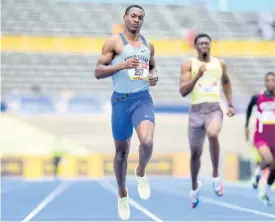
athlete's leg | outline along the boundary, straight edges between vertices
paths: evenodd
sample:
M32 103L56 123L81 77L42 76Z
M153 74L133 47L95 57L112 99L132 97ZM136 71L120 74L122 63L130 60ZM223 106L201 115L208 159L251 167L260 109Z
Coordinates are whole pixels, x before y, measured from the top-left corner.
M125 186L126 180L127 166L127 162L130 146L130 139L126 140L119 140L115 141L115 147L116 147L114 160L113 163L114 169L118 187L118 192L120 197L122 198L127 196L127 191Z
M259 148L259 153L260 151L262 156L263 155L266 157L263 157L266 164L269 168L269 175L267 179L267 186L271 187L274 182L275 178L275 147L270 147L270 148L266 146L263 146Z
M152 99L150 98L143 100L141 104L136 107L132 115L132 122L135 127L140 142L139 151L139 163L137 167L135 172L138 184L138 190L139 194L142 199L148 199L150 196L150 190L149 183L145 172L148 164L151 158L153 150L153 141L155 125L155 120Z
M262 168L261 163L263 162L256 162L256 166L254 172L254 174L252 176L252 185L254 189L257 189L260 181L262 172ZM266 165L265 165L263 169L267 168L266 167Z
M206 136L205 130L203 126L203 115L202 115L198 113L193 113L191 112L189 117L188 136L190 147L191 155L190 162L190 166L192 182L192 190L196 190L198 187L197 178L199 173L201 162L201 157L203 146L205 139L205 134Z
M261 176L262 169L263 171L266 167L265 163L264 165L262 159L256 147L254 146L250 148L253 149L254 154L255 152L254 157L256 165L255 170L255 175Z
M137 175L141 177L143 177L144 176L146 167L151 157L153 149L153 141L154 131L155 125L149 120L144 120L136 127L136 131L140 142L139 151L139 165L137 168Z
M130 140L133 132L133 128L128 110L127 102L121 102L113 103L118 100L116 97L120 98L122 96L114 94L112 98L112 130L113 136L115 143L115 155L113 164L118 187L119 196L122 198L127 196L125 184L127 167L127 163L128 155L130 147Z
M222 127L223 113L221 109L220 108L214 111L206 117L206 123L205 125L206 131L209 141L210 152L213 169L212 175L213 177L213 186L215 193L219 196L223 195L223 187L219 177L219 173L218 171L219 167L219 163L220 147L218 136Z
M259 144L261 145L257 145L258 151L262 159L262 164L261 162L262 167L266 166L270 166L272 164L273 160L273 155L270 148L269 148L267 144L263 143Z
M269 167L270 171L270 173L267 180L267 184L271 186L270 187L272 186L275 180L275 146L271 146L271 152L273 156L273 160Z
M198 182L198 176L201 164L201 156L204 142L206 134L204 127L204 116L201 114L194 112L191 111L190 114L189 118L188 135L190 147L191 155L190 161L190 165L192 184L192 189L190 193L191 203L191 207L196 209L197 205L198 207L199 201L200 182Z
M128 220L130 217L130 209L128 201L128 195L125 183L126 183L127 162L130 145L130 139L133 132L133 128L128 110L128 106L127 101L122 101L118 99L121 98L121 95L114 93L112 97L112 129L113 137L115 141L115 155L113 163L116 179L118 187L118 211L119 217L123 220Z
M138 176L142 177L144 176L146 167L151 157L153 149L153 141L155 125L155 119L153 102L152 101L151 96L146 94L146 97L138 100L132 114L132 123L135 128L140 142L139 151L139 164L137 168L137 172L136 172Z
M255 172L255 176L256 175L260 176L261 174L262 169L261 166L261 162L256 162Z
M252 183L252 187L255 189L258 189L259 182L260 182L263 170L267 168L266 162L262 161L261 155L259 153L257 147L256 149L256 145L258 137L257 131L254 135L254 145L250 147L250 153L252 158L253 156L254 162L255 160L256 166L254 172L251 179Z
M267 183L269 191L271 188L271 187L273 184L275 180L275 156L273 159L273 162L270 164L269 169L270 170L269 175L267 179Z
M206 133L209 140L210 153L212 162L213 170L212 176L215 178L219 176L218 172L219 162L220 146L218 137L219 135L219 133L222 127L222 114L219 112L221 111L216 111L207 118L206 127Z
M271 187L274 182L275 176L275 159L274 155L275 153L267 144L263 142L260 142L257 144L258 150L262 158L263 165L268 166L270 171L267 179L267 183L265 185L263 189L259 194L260 199L266 204L268 205L271 204L270 197L270 191Z

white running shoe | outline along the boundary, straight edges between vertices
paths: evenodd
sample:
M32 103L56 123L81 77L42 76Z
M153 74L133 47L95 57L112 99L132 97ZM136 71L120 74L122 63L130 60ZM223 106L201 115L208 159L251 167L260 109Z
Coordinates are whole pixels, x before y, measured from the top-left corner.
M191 208L196 208L199 204L200 201L199 200L200 189L202 185L203 184L199 181L197 182L198 186L196 190L192 190L190 193L191 204Z
M130 217L130 209L128 201L128 190L127 192L127 196L123 198L118 197L118 214L122 221L123 220L128 220Z
M214 192L217 194L215 195L222 196L224 192L224 188L222 183L219 177L215 178L213 178L213 186Z
M138 186L138 192L141 199L146 200L150 198L151 194L150 186L149 183L148 179L145 174L143 177L138 176L136 172L137 171L137 167L135 170L135 175L137 180Z

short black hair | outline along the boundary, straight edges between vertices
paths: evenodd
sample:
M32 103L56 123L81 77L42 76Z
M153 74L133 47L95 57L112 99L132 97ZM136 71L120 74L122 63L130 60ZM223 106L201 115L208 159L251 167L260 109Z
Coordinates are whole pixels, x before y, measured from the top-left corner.
M145 12L142 6L138 5L131 5L127 7L125 11L125 15L127 15L131 8L137 8L141 9L144 13L145 15Z
M265 79L270 76L271 76L275 77L275 73L273 72L267 72L265 76Z
M194 42L195 46L199 38L206 37L210 40L211 43L212 41L212 40L210 36L207 34L205 33L201 33L197 35L196 36L194 40Z

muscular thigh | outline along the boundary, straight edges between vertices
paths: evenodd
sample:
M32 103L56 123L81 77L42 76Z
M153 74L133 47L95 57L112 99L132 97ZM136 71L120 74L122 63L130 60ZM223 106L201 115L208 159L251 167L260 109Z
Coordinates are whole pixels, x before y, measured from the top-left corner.
M189 116L188 131L188 135L189 141L191 148L194 147L202 147L205 139L206 131L205 133L204 123L203 114L198 113L194 112L191 112Z
M135 128L137 133L140 140L140 141L144 141L152 140L154 135L155 123L154 107L151 99L147 99L146 101L143 101L143 103L137 106L133 112L131 119L132 119L132 123Z
M221 131L223 118L223 113L221 109L216 109L218 110L213 111L205 116L205 126L206 132L208 136L217 136L220 131Z

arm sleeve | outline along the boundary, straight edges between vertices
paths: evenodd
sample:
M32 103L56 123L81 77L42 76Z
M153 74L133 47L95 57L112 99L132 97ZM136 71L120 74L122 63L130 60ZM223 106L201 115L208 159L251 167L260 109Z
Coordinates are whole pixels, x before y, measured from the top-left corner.
M248 127L250 118L251 116L252 110L253 108L257 103L258 96L256 95L252 96L252 97L249 104L248 105L246 112L246 121L245 126Z

